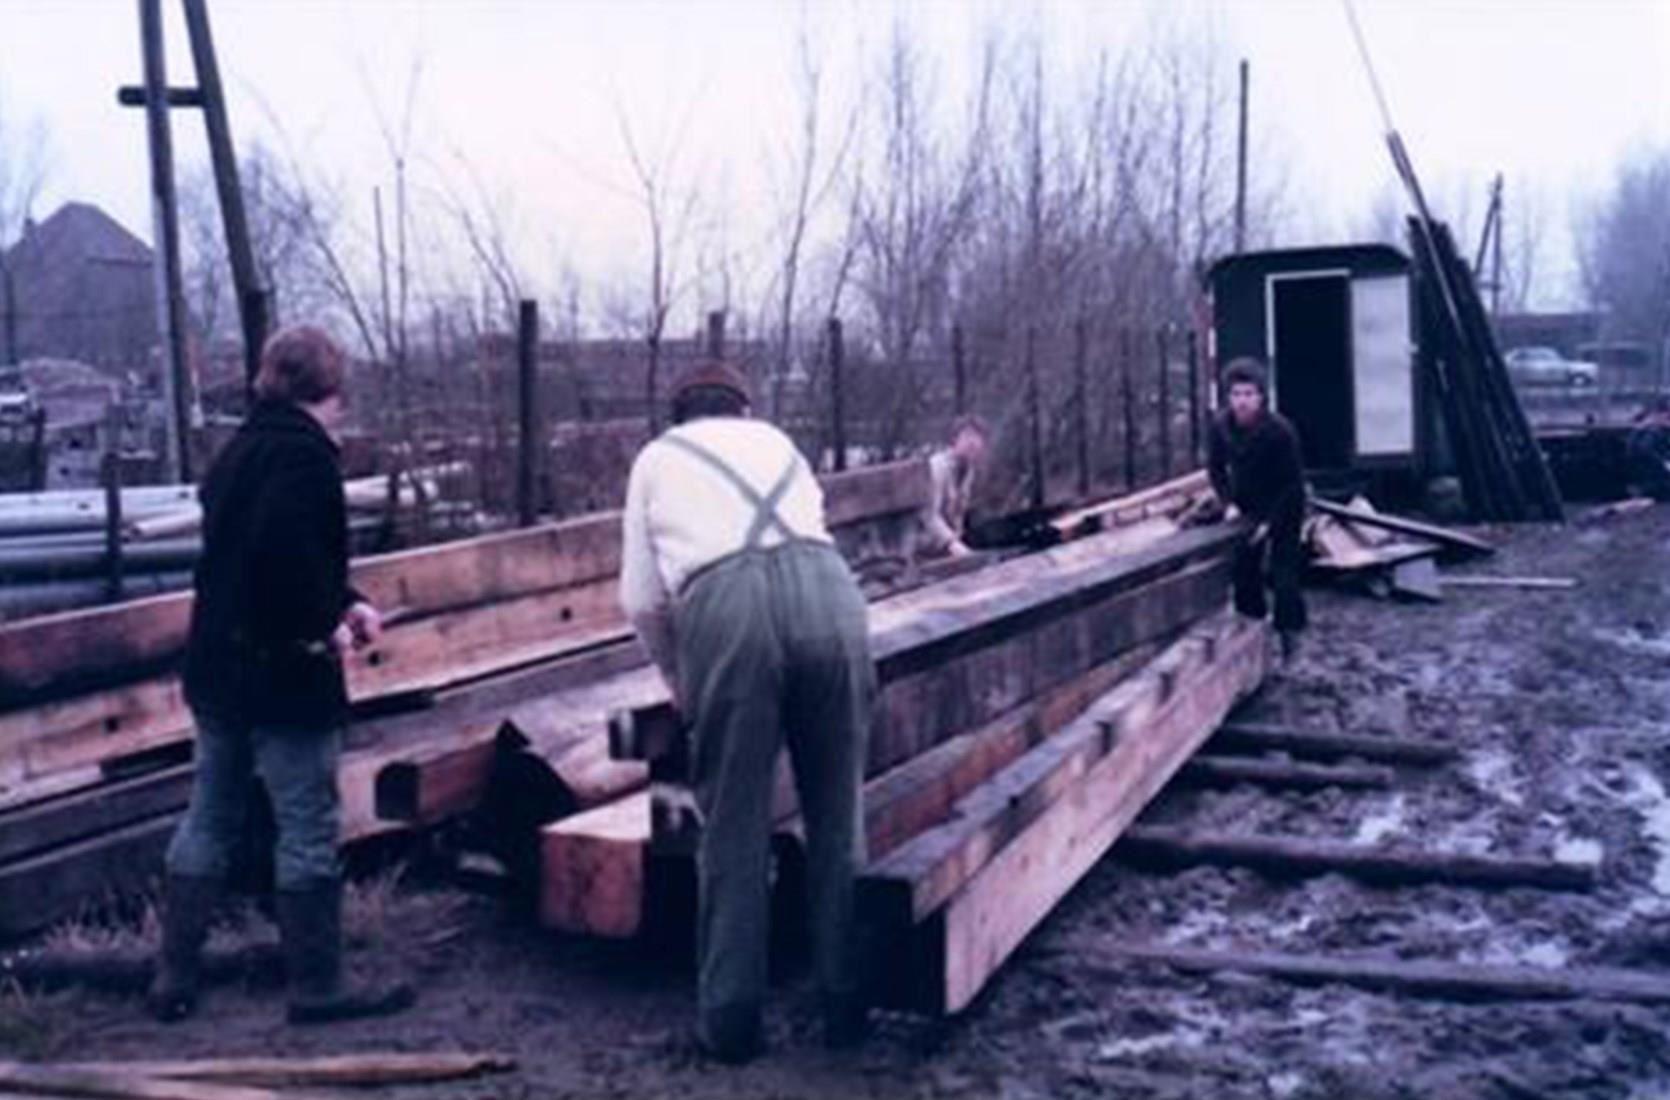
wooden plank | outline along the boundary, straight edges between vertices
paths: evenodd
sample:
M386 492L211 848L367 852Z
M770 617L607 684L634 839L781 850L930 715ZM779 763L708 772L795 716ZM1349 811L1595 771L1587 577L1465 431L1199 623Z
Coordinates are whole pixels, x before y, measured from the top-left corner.
M1072 510L1050 521L1051 525L1066 538L1076 538L1122 523L1160 516L1174 517L1187 509L1194 498L1211 490L1206 470L1198 470L1144 490Z
M59 846L123 826L164 812L182 810L189 800L194 766L186 764L34 803L0 816L0 864L11 862L35 852Z
M966 1006L1025 937L1094 864L1239 699L1262 682L1270 643L1262 625L1224 619L1214 622L1204 644L1210 648L1210 664L1175 689L1166 704L1153 712L1134 705L1128 715L1104 716L1120 734L1112 751L1020 834L1003 847L944 908L906 933L886 940L889 952L882 969L895 980L881 991L889 1002L932 1012L956 1012Z
M830 528L839 528L902 512L917 512L926 507L930 499L931 484L926 460L920 459L861 468L847 472L825 475L820 478L824 494L825 521Z
M1495 554L1495 547L1479 538L1454 530L1376 511L1339 504L1318 498L1311 501L1312 507L1323 513L1355 523L1378 527L1437 543L1449 550L1481 555Z
M1321 765L1246 758L1197 755L1186 763L1176 779L1177 783L1200 787L1219 787L1247 784L1279 788L1307 790L1332 787L1353 788L1389 788L1395 779L1395 773L1387 767L1355 765Z
M1505 576L1491 575L1442 575L1439 583L1446 588L1490 588L1548 590L1572 590L1579 585L1575 578L1557 577Z
M871 651L884 686L925 670L942 670L958 657L976 654L1070 618L1074 613L1112 607L1114 599L1200 565L1223 568L1243 530L1236 524L1206 530L1185 532L1109 560L1096 556L1105 539L1117 545L1118 534L1080 541L1069 554L1048 552L1003 563L972 577L957 578L874 606L871 611ZM652 759L675 749L680 722L664 697L611 721L612 751L623 759ZM1122 615L1103 615L1087 627L1062 626L1055 639L1071 641L1075 630L1088 630L1091 649L1104 655L1125 647L1107 640L1124 631L1129 646L1164 632L1134 638ZM904 744L873 746L871 774L929 747L907 737ZM983 682L979 692L964 684L941 699L947 705L982 697L991 687ZM1019 695L991 708L988 718L1027 695L1023 689ZM1203 572L1192 574L1193 583L1208 584ZM974 724L965 720L952 723L952 730Z
M144 1078L118 1070L107 1073L38 1063L0 1062L0 1088L61 1097L104 1098L108 1100L281 1100L281 1094L264 1089L226 1084Z
M1136 826L1125 832L1118 853L1129 861L1166 867L1200 865L1247 867L1277 877L1302 877L1338 873L1382 885L1408 885L1435 882L1470 886L1521 887L1581 891L1591 889L1598 879L1598 864L1373 847L1307 839L1207 833L1160 826Z
M1066 957L1074 970L1129 979L1133 964L1161 964L1189 974L1240 973L1258 975L1305 985L1341 984L1374 991L1468 1001L1499 1000L1562 1000L1585 999L1653 1004L1670 1003L1670 978L1656 972L1605 968L1549 968L1483 965L1383 957L1320 956L1250 951L1208 950L1077 938L1055 941L1041 948L1046 955Z
M1364 760L1406 765L1431 766L1452 762L1462 755L1459 747L1448 742L1389 736L1370 736L1294 729L1272 724L1237 720L1225 724L1213 738L1212 748L1219 751L1275 752L1326 760L1354 757Z
M1087 711L960 799L942 824L922 832L866 869L860 884L863 907L897 923L918 924L947 901L988 864L1001 849L1047 811L1113 748L1116 722L1129 720L1139 708L1156 709L1191 680L1191 675L1207 664L1206 646L1192 634L1168 648L1139 673L1090 704Z
M542 925L569 933L628 939L643 927L645 866L651 830L650 791L642 789L622 799L566 818L541 830L541 888L539 910Z
M512 1070L517 1062L511 1055L498 1053L406 1052L365 1052L344 1055L191 1059L163 1061L85 1062L61 1064L58 1068L103 1074L118 1073L153 1079L210 1081L259 1086L362 1086L443 1082Z

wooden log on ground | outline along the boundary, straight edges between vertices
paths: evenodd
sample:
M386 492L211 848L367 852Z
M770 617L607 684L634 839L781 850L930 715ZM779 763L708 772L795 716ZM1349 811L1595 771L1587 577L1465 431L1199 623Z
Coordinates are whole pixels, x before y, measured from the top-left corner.
M1306 839L1205 833L1161 826L1138 826L1128 829L1121 841L1118 854L1128 861L1144 865L1170 867L1202 864L1250 868L1277 877L1302 877L1338 873L1382 885L1409 885L1434 882L1468 886L1520 887L1580 891L1592 888L1598 877L1597 864L1372 847Z
M1446 742L1387 736L1371 736L1300 730L1266 723L1231 721L1218 731L1211 744L1214 750L1244 752L1280 752L1299 757L1329 760L1355 757L1364 760L1404 765L1431 766L1452 762L1461 756L1460 748Z
M117 1070L106 1072L85 1070L42 1063L0 1062L0 1089L42 1096L87 1098L91 1100L283 1100L281 1094L270 1090L237 1085L145 1078ZM290 1093L290 1100L296 1100L296 1094Z
M1396 776L1391 769L1379 766L1349 765L1321 765L1248 758L1197 755L1186 763L1176 779L1177 783L1195 787L1225 787L1244 783L1277 788L1308 790L1336 787L1360 789L1390 787Z
M890 914L866 908L865 921L882 953L875 971L887 977L877 995L886 1003L934 1013L955 1012L967 1006L1001 964L1095 862L1238 701L1263 681L1269 641L1264 627L1225 616L1199 629L1189 643L1205 650L1207 663L1162 694L1153 688L1134 693L1127 712L1097 712L1118 734L1112 749L1000 850L939 910L915 925L896 907ZM1153 710L1156 697L1167 700Z
M544 827L541 832L541 885L539 905L540 922L546 927L570 933L613 938L630 938L644 926L645 870L651 832L651 796L646 788L611 803L569 817Z
M431 1083L458 1080L515 1069L516 1061L511 1055L437 1052L368 1052L341 1055L194 1059L190 1060L68 1063L56 1068L99 1074L124 1074L145 1078L184 1081L205 1081L271 1087L300 1086L369 1086Z
M1133 964L1155 963L1193 974L1238 973L1260 975L1304 985L1340 984L1376 991L1465 1001L1586 999L1651 1004L1670 1004L1670 978L1656 972L1601 968L1556 969L1518 966L1495 966L1394 958L1319 956L1232 950L1208 950L1075 939L1044 944L1041 953L1066 957L1076 973L1088 971L1127 977Z

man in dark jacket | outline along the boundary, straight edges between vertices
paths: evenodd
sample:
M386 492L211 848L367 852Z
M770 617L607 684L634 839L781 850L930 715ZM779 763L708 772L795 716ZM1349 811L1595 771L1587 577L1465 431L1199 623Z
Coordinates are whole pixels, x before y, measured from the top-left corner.
M1254 358L1238 358L1227 364L1223 380L1228 406L1214 420L1209 442L1209 473L1214 490L1221 504L1233 504L1255 529L1238 550L1234 565L1234 600L1239 613L1262 620L1267 613L1266 562L1268 558L1268 586L1274 593L1274 625L1281 638L1284 657L1292 655L1308 617L1300 587L1301 535L1306 497L1299 441L1293 426L1283 417L1269 408L1266 368Z
M150 1006L159 1019L181 1019L195 1009L201 949L248 810L253 778L258 777L270 797L276 829L276 908L290 983L289 1019L294 1023L320 1022L396 1011L412 999L409 989L347 991L342 983L336 771L347 704L341 653L376 641L381 628L377 612L349 587L346 508L333 429L342 417L344 355L328 334L299 325L278 332L266 343L255 385L256 406L209 470L201 488L204 549L195 574L195 596L184 670L184 690L198 727L192 800L168 850L161 951Z

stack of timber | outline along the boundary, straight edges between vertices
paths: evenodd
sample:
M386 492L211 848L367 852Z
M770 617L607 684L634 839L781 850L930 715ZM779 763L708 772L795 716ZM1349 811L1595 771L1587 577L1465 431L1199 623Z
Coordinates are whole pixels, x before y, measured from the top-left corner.
M1429 601L1441 600L1441 579L1436 565L1439 560L1457 560L1494 554L1493 545L1467 534L1411 519L1377 512L1367 500L1358 498L1345 505L1317 498L1311 503L1315 514L1307 522L1304 537L1309 548L1311 572L1331 580L1349 582L1382 598L1393 596Z
M645 657L618 609L619 513L604 513L568 521L355 561L352 582L388 615L388 629L378 646L347 659L353 713L340 774L344 840L357 841L401 826L375 813L377 774L396 761L489 744L506 719L537 699L645 676ZM188 631L191 595L183 593L32 619L0 628L0 937L33 931L104 896L140 888L157 872L162 849L189 794L192 724L175 671ZM869 468L825 479L827 512L837 540L861 553L898 554L892 542L910 538L929 489L924 463L914 462Z
M1236 524L1179 532L1173 525L1148 523L1003 563L872 605L871 638L882 690L866 768L865 813L870 862L860 886L861 909L872 941L885 949L871 970L889 978L874 994L881 1003L935 1013L962 1010L1029 932L1264 676L1268 639L1262 626L1236 619L1224 610L1231 554L1246 531ZM622 937L638 934L661 905L654 868L659 861L687 858L694 838L684 741L677 716L652 679L629 686L650 696L621 705L610 718L611 762L644 767L651 782L544 828L541 915L548 926L569 932ZM601 717L595 697L563 711L571 746L596 745ZM793 789L783 773L774 796L778 833L790 845L802 835Z

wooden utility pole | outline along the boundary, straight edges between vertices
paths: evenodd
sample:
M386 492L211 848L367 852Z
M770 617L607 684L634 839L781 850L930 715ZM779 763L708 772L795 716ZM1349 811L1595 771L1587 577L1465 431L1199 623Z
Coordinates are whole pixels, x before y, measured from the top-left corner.
M1239 66L1239 111L1236 192L1234 218L1234 248L1237 253L1243 252L1245 244L1248 124L1249 98L1249 61L1242 59Z
M963 327L959 324L954 324L951 333L951 344L954 392L954 411L956 415L963 415L967 410L967 376Z
M1037 329L1035 324L1028 324L1025 335L1025 367L1029 415L1030 462L1032 471L1031 501L1033 509L1043 509L1047 498L1042 436L1041 398L1036 351Z
M1156 332L1156 340L1158 379L1158 410L1157 423L1159 439L1160 480L1169 478L1171 471L1171 427L1172 411L1171 407L1168 329L1162 325Z
M537 443L536 376L539 328L537 301L525 300L520 301L518 341L518 452L516 492L518 523L522 528L535 524L537 510L536 491L536 472L539 449Z
M201 100L209 148L244 341L245 382L252 388L258 367L269 318L268 289L261 286L254 259L223 88L213 42L206 0L182 0Z
M1088 361L1088 322L1082 312L1075 322L1074 368L1075 380L1074 393L1077 459L1077 491L1081 501L1087 500L1090 494L1091 470L1089 427Z
M185 340L185 326L178 231L178 217L167 96L167 85L161 0L138 0L140 21L145 104L157 256L156 287L158 321L166 360L163 372L167 439L166 467L170 480L180 483L192 481L190 399Z

